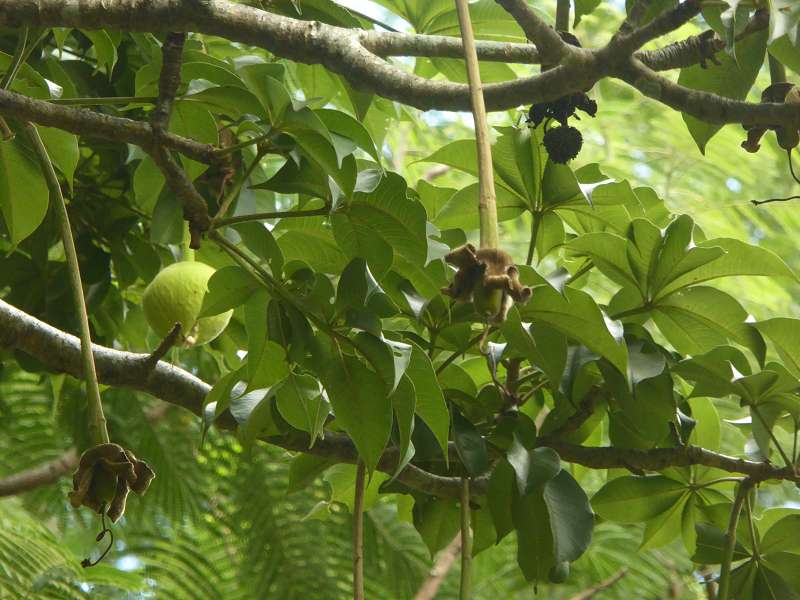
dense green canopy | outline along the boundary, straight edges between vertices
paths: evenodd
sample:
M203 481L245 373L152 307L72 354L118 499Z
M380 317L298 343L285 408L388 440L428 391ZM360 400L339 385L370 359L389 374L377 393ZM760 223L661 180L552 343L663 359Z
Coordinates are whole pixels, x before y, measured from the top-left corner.
M536 588L546 599L681 598L779 599L800 598L800 521L797 466L800 417L800 322L797 301L800 229L790 143L800 124L800 70L800 9L790 0L721 1L479 0L469 6L490 124L499 238L532 296L496 320L444 293L456 275L447 253L480 238L478 162L459 24L453 0L285 0L243 3L225 1L0 0L0 313L0 598L351 598L353 557L363 551L366 598L459 598L459 551L465 538L471 540L471 598L530 598ZM565 119L550 111L539 124L528 122L528 109L586 92L598 107ZM178 283L143 308L146 286L163 270L184 260L211 266L183 267ZM583 144L577 157L564 163L545 135L568 126L579 129ZM83 329L70 239L63 227L63 205L70 221L89 325ZM83 452L111 440L113 458L90 464ZM98 559L112 538L95 536L108 524L114 536L108 555L94 567L82 569L81 558ZM99 391L87 367L90 333ZM554 29L572 31L583 48L564 42ZM97 478L103 469L111 490L104 496ZM352 542L364 512L363 544ZM214 327L195 326L196 319L217 319Z

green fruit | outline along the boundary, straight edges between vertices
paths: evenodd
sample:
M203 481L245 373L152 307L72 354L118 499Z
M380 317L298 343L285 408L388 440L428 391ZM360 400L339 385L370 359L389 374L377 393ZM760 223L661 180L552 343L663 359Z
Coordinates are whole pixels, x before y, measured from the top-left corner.
M219 314L198 319L209 280L216 270L204 263L184 261L172 264L159 272L144 292L142 305L147 321L155 333L163 338L169 333L177 322L182 323L181 335L186 345L199 345L207 343L214 339L224 330L233 314L232 310Z
M497 289L488 290L481 284L475 286L473 293L473 304L476 312L485 317L490 318L497 316L501 312L503 299L503 290Z
M563 561L558 563L549 570L548 576L550 583L562 583L566 581L570 572L570 563L567 561Z

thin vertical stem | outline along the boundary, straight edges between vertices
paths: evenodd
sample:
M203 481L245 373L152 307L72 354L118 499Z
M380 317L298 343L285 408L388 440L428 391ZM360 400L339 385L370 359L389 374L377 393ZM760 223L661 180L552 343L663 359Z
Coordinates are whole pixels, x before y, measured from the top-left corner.
M736 544L736 531L741 510L747 496L753 486L753 481L746 477L740 484L730 514L728 529L726 535L720 574L719 581L718 600L728 600L728 596L730 588L731 569L731 565Z
M455 0L465 56L476 139L478 162L480 235L480 247L485 248L496 248L499 243L498 224L490 139L478 61L468 4L468 0Z
M365 466L363 461L359 461L356 471L355 492L354 500L353 547L353 596L354 600L364 600L365 596L364 587L363 556L363 523L365 484Z
M461 568L460 591L459 600L469 600L471 597L471 567L472 541L470 529L471 514L470 511L470 481L468 477L463 477L462 481L460 501L461 507Z
M556 31L569 31L570 19L570 0L557 0L556 21Z
M110 442L102 405L95 367L87 309L83 292L78 259L65 202L57 176L45 146L35 126L26 122L24 128L32 143L41 165L50 193L50 197L60 224L75 306L79 316L81 349L83 368L83 376L86 383L90 419L89 427L93 442L97 444Z
M768 54L768 61L771 83L775 84L776 83L785 82L787 77L786 74L786 70L784 65L770 54Z
M532 218L530 238L528 253L526 261L526 265L530 265L532 264L542 217L541 213L537 211L532 213ZM538 259L541 260L541 255Z

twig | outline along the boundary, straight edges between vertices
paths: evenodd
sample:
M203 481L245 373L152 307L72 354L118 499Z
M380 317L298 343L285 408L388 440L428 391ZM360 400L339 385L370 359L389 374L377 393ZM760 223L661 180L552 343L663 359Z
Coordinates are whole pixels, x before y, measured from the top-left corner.
M483 339L484 331L469 340L463 348L454 352L437 367L436 374L438 375L460 356L467 352L467 350Z
M79 263L65 202L57 176L45 146L35 126L26 122L24 128L33 146L39 161L50 192L50 197L60 224L62 239L69 271L74 302L80 325L81 350L83 362L83 372L87 390L87 396L90 418L89 427L93 442L97 444L110 442L104 415L93 355L89 320L82 286Z
M57 481L73 471L78 464L79 454L75 448L71 448L57 458L31 468L10 475L0 480L0 497L16 495Z
M623 567L618 572L604 580L593 586L584 590L573 596L568 600L588 600L597 594L602 592L610 588L628 574L628 567Z
M721 567L719 581L718 600L728 600L728 596L730 587L731 571L731 565L736 544L736 531L740 513L746 497L754 485L750 478L746 478L739 485L731 510L728 528L725 538L725 545L723 549L723 560Z
M158 362L163 358L170 349L178 340L181 332L182 326L180 322L176 322L170 332L163 338L158 347L148 356L147 362L152 370Z
M295 210L268 212L245 215L241 215L220 219L215 223L215 227L221 227L249 221L258 221L270 219L298 217L319 216L329 215L330 209L327 205L317 209L307 210Z
M356 470L353 523L353 594L354 600L364 600L365 596L364 587L363 556L363 536L365 481L365 475L366 469L363 461L359 461Z
M751 411L755 414L765 429L766 429L769 436L779 453L784 460L787 467L788 467L795 471L795 466L792 460L788 456L778 441L771 427L769 427L765 419L756 405L752 404L750 406Z
M463 476L462 481L460 503L461 527L460 531L461 539L461 566L460 589L459 600L468 600L472 597L471 582L471 575L472 541L470 526L471 515L470 500L470 479Z

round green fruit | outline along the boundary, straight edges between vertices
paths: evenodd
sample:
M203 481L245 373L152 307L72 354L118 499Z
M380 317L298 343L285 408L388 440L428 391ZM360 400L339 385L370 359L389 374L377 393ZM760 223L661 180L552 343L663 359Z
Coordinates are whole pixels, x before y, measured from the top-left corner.
M494 317L500 313L502 309L503 297L503 291L499 289L487 289L482 285L476 285L473 294L473 304L477 313L488 318Z
M216 338L229 323L233 310L223 313L198 319L209 279L216 272L213 268L203 263L185 261L172 264L159 272L144 292L142 305L147 321L155 333L163 338L169 333L177 322L182 323L181 335L186 345L199 345L207 343Z

